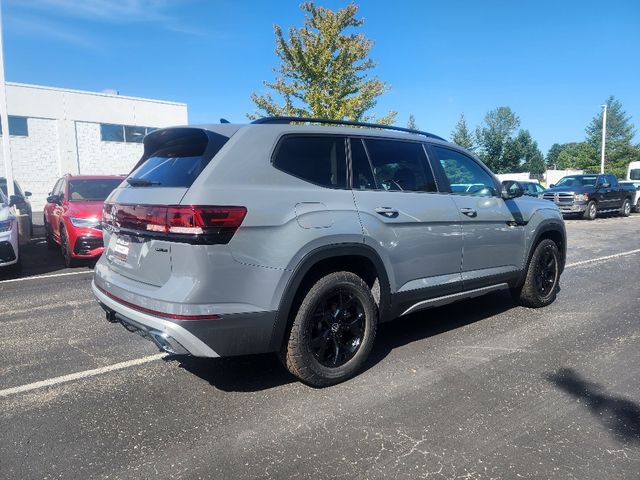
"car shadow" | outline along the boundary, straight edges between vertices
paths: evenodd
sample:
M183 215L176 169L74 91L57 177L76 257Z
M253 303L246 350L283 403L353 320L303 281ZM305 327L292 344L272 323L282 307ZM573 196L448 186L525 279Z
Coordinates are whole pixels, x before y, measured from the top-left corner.
M640 405L634 401L621 397L609 395L601 385L586 380L571 368L562 368L555 372L546 374L545 379L576 399L589 410L591 414L618 438L624 442L640 443Z
M372 351L362 371L373 368L387 357L390 352L399 347L453 330L499 314L516 306L510 295L504 292L498 292L474 299L415 313L384 324L380 325ZM255 355L223 358L207 359L183 356L170 356L165 360L178 362L179 367L201 378L217 389L229 392L254 392L278 387L298 380L284 368L275 354Z

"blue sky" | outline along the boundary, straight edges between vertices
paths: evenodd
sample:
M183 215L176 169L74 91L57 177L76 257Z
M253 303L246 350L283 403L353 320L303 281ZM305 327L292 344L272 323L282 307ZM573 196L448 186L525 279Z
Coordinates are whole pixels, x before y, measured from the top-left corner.
M393 88L380 99L374 111L381 115L392 109L398 112L396 124L404 126L410 113L414 114L420 128L448 137L462 111L473 129L490 109L503 105L511 106L545 153L553 143L583 140L584 129L609 94L615 95L640 128L640 4L637 0L581 1L449 1L361 1L359 15L367 20L362 31L376 43L370 55L378 63L374 73ZM263 92L262 80L271 80L275 64L273 25L300 26L304 20L297 1L183 0L3 0L3 11L6 78L11 81L96 91L115 88L120 94L187 102L190 123L216 122L220 117L241 123L254 108L249 96L252 91ZM315 3L337 10L348 2L329 0Z

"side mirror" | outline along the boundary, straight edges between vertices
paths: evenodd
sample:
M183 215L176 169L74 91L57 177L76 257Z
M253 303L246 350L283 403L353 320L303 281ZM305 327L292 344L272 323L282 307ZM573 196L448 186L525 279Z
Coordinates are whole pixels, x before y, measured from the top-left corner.
M59 195L51 195L46 198L47 203L52 203L59 204L61 203L61 199Z
M25 197L30 197L32 196L32 192L28 191L25 191L24 194Z
M555 184L550 184L549 188L551 188L555 187Z
M21 203L22 198L19 196L15 195L11 195L9 199L9 207L14 206Z
M517 182L510 180L506 180L502 182L502 188L501 197L505 200L507 200L519 197L524 194L524 190L519 186Z

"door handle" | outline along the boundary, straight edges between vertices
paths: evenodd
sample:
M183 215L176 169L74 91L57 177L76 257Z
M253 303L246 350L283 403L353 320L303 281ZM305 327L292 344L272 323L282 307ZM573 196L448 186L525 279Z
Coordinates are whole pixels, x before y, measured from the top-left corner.
M477 212L475 209L471 208L462 208L461 207L460 212L468 216L473 218L477 216Z
M376 209L375 207L375 212L379 214L388 218L394 218L398 216L399 212L395 208L389 207L377 207Z

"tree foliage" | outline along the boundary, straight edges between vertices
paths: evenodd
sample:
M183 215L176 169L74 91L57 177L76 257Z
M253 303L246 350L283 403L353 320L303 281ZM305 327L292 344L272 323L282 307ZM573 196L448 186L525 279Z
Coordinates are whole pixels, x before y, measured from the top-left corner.
M476 148L471 133L468 128L464 115L464 113L461 113L460 117L454 129L451 133L451 141L457 145L470 151L472 151Z
M485 164L495 173L505 173L513 170L513 152L506 150L509 143L513 138L513 134L520 124L519 118L515 114L509 107L501 106L487 113L485 117L483 125L477 128L475 134L478 147L478 154Z
M545 170L544 157L538 146L537 142L532 138L528 130L521 129L516 137L506 142L503 157L506 171L513 172L521 171L536 174L542 174Z
M621 102L612 95L606 100L607 108L607 118L605 152L605 171L615 174L619 177L624 177L629 162L640 159L640 146L632 144L635 130L630 117L623 109ZM590 163L596 166L595 171L599 172L600 166L600 158L602 143L602 132L603 114L601 110L595 115L586 129L586 141L591 147L593 158Z
M407 123L407 128L418 130L419 128L417 124L416 125L415 116L412 114L410 114Z
M264 81L263 85L280 97L280 104L269 92L262 95L253 92L250 97L257 107L257 112L247 115L252 119L265 115L272 116L287 115L358 121L374 121L385 124L391 124L395 118L396 112L391 112L380 118L368 113L376 105L378 97L389 90L389 85L375 77L368 77L368 72L376 66L369 54L374 42L354 30L363 25L365 20L356 18L358 7L354 2L337 11L318 6L312 2L301 3L301 8L305 13L304 25L300 28L290 27L287 40L280 26L275 25L276 48L275 52L280 61L279 67L273 69L277 76L273 82Z

